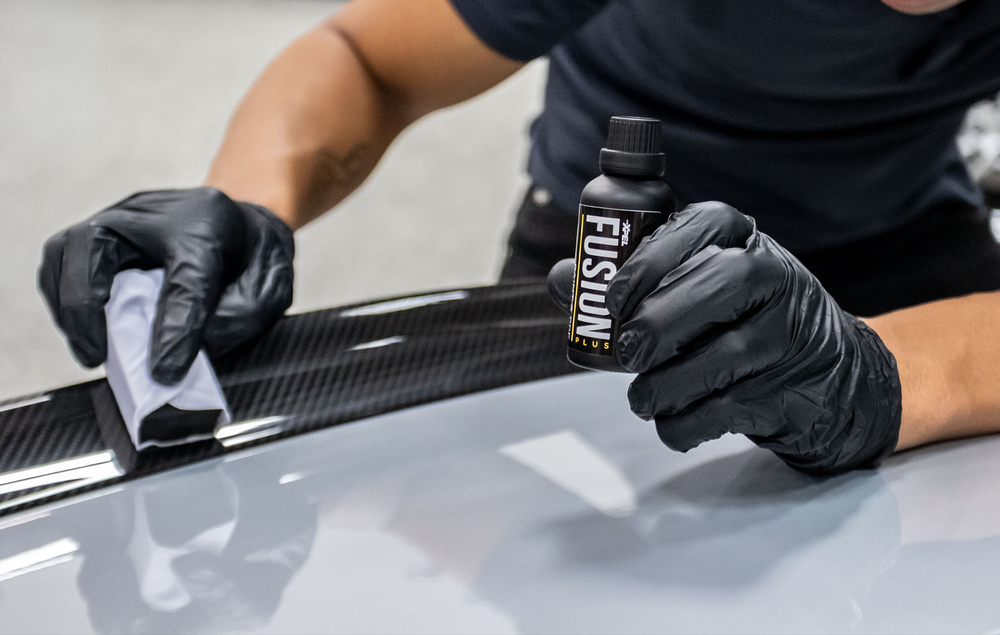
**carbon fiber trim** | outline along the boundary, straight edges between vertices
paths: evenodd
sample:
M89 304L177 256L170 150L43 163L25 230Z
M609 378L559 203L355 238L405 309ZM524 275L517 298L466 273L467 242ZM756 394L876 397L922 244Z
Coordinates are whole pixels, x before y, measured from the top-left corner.
M504 285L401 298L286 317L259 341L214 362L235 423L221 430L215 441L138 453L131 447L105 379L0 403L0 516L92 489L215 457L235 450L416 405L478 391L575 372L565 357L566 317L553 306L542 283Z

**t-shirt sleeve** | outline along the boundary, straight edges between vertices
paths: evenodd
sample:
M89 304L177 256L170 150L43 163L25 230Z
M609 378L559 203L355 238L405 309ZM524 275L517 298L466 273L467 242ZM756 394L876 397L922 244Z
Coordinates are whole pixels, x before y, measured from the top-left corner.
M502 55L518 61L528 61L545 54L561 40L578 29L591 17L607 5L610 0L450 0L455 9L470 28L486 45Z

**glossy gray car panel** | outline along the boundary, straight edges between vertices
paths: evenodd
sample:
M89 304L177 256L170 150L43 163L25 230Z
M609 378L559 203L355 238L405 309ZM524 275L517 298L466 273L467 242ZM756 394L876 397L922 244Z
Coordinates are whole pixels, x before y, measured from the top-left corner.
M1000 627L1000 487L1000 438L947 444L891 458L881 470L819 480L794 472L741 437L728 437L681 455L660 446L653 427L628 412L625 375L585 374L543 381L423 406L281 441L4 518L0 523L0 632L839 632L996 632Z

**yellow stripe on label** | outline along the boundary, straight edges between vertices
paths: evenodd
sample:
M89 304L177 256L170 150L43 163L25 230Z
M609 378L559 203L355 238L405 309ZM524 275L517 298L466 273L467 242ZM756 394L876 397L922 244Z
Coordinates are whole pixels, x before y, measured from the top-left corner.
M583 241L583 206L581 205L579 209L578 218L578 246L575 258L575 270L573 282L572 305L571 323L568 336L568 340L572 343L577 319L577 296L580 277L580 271Z

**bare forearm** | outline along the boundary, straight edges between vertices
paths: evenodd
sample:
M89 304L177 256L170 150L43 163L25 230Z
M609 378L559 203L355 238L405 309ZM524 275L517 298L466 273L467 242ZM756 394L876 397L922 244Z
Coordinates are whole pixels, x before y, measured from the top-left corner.
M300 227L341 201L363 182L393 139L408 123L392 95L376 83L348 42L340 33L325 24L299 38L274 60L249 91L235 113L205 183L223 190L233 198L264 204L294 228Z
M494 86L524 65L488 49L467 27L448 0L354 0L326 22L294 42L266 69L236 110L206 182L235 198L267 205L294 228L298 228L337 204L364 181L394 138L411 122L434 110L463 101Z
M1000 291L934 302L889 313L866 321L878 334L897 360L902 390L902 420L898 450L943 440L1000 432Z

